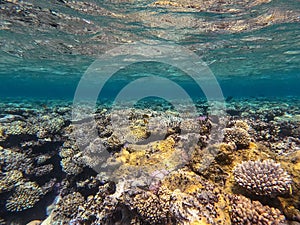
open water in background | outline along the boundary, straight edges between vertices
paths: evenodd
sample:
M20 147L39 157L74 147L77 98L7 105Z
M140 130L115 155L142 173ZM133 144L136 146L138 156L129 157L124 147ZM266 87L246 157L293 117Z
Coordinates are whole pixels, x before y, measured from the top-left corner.
M242 1L228 1L220 3L209 0L204 9L202 0L191 3L180 1L181 6L152 1L89 1L76 3L69 1L22 1L14 3L7 1L1 1L0 52L0 96L5 97L63 99L72 99L78 83L81 77L91 63L106 51L123 44L146 39L164 41L177 44L195 52L210 68L221 86L224 96L267 96L300 96L299 82L300 72L300 1ZM115 94L124 84L124 80L133 73L138 74L152 72L148 63L146 72L143 66L137 67L135 71L131 69L120 71L117 79L111 80L110 87L106 89L106 96ZM167 71L156 68L156 72L165 75L179 77L177 83L186 81L180 79L182 72L176 69ZM191 88L190 92L197 96L199 91Z

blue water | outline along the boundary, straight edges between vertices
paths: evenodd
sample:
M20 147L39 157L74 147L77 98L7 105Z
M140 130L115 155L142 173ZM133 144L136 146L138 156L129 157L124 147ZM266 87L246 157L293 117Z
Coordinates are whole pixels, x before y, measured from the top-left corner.
M43 77L31 78L33 75L32 73L28 74L24 73L19 77L15 74L6 74L7 77L1 78L0 89L0 96L4 98L9 97L25 98L58 99L66 99L71 100L74 96L80 78L77 74L72 77L51 79L51 74L48 76L44 75ZM244 77L235 77L224 79L220 77L216 77L225 97L231 96L238 97L271 97L300 96L300 90L299 85L300 75L298 71L293 72L295 73L290 72L289 74L271 74L265 77L258 77L254 78ZM114 97L126 85L126 81L120 81L111 79L101 94L106 97ZM183 88L188 91L191 96L196 96L203 97L203 94L200 88L189 82L183 82L177 81L178 85L182 84Z
M148 2L141 1L135 2L86 1L91 5L87 12L81 11L82 7L64 1L25 1L21 3L11 3L7 1L2 1L0 39L0 97L68 99L73 99L79 81L89 67L96 59L107 51L127 43L131 43L144 40L166 41L183 47L197 54L202 61L206 63L218 81L224 96L282 96L299 96L300 60L300 31L299 27L300 17L300 3L296 1L266 1L251 3L233 3L226 6L212 4L205 10L199 10L187 7L155 6L154 1ZM183 71L173 69L168 71L157 68L152 71L151 66L147 66L147 72L143 66L134 70L126 69L119 72L118 78L110 80L110 86L103 91L106 97L112 97L124 87L124 80L132 81L130 75L134 72L138 76L147 73L153 73L157 76L166 76L183 77ZM179 79L175 81L184 87L193 96L201 95L199 90L187 81ZM42 10L49 12L33 19L25 12L29 11L33 14L38 14ZM23 10L24 14L13 12L18 7ZM230 12L225 9L235 9ZM197 1L193 4L202 4Z

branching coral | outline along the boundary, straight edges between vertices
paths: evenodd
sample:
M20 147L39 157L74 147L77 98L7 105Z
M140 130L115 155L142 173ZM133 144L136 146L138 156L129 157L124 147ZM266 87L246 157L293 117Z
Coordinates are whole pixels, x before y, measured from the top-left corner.
M129 206L131 210L136 210L137 212L144 221L149 223L152 224L164 224L167 222L168 218L170 196L161 189L158 195L155 194L149 191L141 191L128 197L126 202Z
M85 224L94 224L92 225L101 224L115 224L111 222L110 221L117 210L118 202L119 202L115 195L111 195L114 191L114 186L112 183L108 183L103 186L99 186L99 191L93 196L89 196L85 202L78 208L78 212L76 217L75 220L77 221L81 221Z
M62 159L61 161L61 165L64 172L65 172L69 175L76 175L82 172L83 168L84 167L80 161L76 160L78 155L81 155L81 153L76 144L75 141L71 140L66 140L68 141L65 141L61 149L59 154Z
M60 224L68 224L68 222L67 221L74 217L76 215L78 207L84 202L84 197L78 192L74 192L74 193L64 196L63 198L59 200L57 205L53 212L53 220Z
M25 171L25 170L30 168L33 167L33 160L26 155L26 154L9 149L0 149L0 165L2 168L3 169L7 171L14 170Z
M191 172L179 170L170 174L162 180L162 185L154 193L153 191L137 190L133 192L129 192L125 194L126 204L130 206L130 209L137 212L143 221L153 224L167 224L171 221L176 221L176 224L180 224L184 225L191 224L226 224L230 218L225 219L223 205L220 200L222 199L220 191L206 180Z
M231 205L231 209L230 213L231 219L233 225L271 225L269 224L276 225L281 225L285 224L285 218L278 209L273 208L268 206L264 206L258 201L252 201L244 196L234 195L230 195L229 197Z
M237 150L238 149L248 148L250 144L250 136L246 130L240 127L235 127L235 126L231 128L226 128L224 131L224 142L233 142L237 146Z
M284 194L289 192L291 186L292 180L289 174L281 168L280 164L272 160L267 160L263 161L250 161L244 162L238 165L234 169L234 174L235 180L239 186L240 186L257 195L263 195L274 196Z

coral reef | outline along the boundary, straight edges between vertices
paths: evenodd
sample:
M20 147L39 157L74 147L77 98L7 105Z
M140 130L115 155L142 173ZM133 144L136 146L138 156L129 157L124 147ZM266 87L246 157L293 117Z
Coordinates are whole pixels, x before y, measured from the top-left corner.
M39 166L34 168L33 170L29 172L27 170L27 174L33 174L38 177L41 177L46 175L52 172L54 168L55 167L51 164L47 164L45 165Z
M114 214L118 212L117 207L119 202L117 196L113 195L115 192L115 186L111 183L107 183L103 186L100 186L98 192L94 195L89 196L85 202L78 208L78 212L76 216L72 221L78 221L83 224L87 223L95 225L98 224L114 224L113 220ZM118 191L123 191L122 189Z
M59 154L61 158L61 164L63 171L70 175L75 175L81 173L83 170L84 165L79 161L77 156L81 156L81 153L74 140L68 140L66 141L65 141L60 150Z
M249 125L246 121L242 120L232 120L234 121L230 121L228 125L228 127L236 127L241 128L247 131L248 131L250 130L250 126Z
M143 221L149 222L151 224L167 224L171 221L175 221L179 224L227 224L229 220L224 211L226 207L224 197L220 190L212 184L194 173L182 170L179 170L168 175L162 180L161 185L155 190L150 191L140 190L128 192L125 196L126 202L130 207L131 210L135 209Z
M15 135L17 136L21 136L36 135L36 137L43 139L43 138L52 137L62 129L65 124L65 121L63 117L57 114L52 113L54 114L46 114L41 116L35 117L37 116L30 117L25 120L25 118L21 117L16 117L15 120L14 120L9 123L2 123L1 125L1 129L3 133L7 136Z
M39 205L47 205L48 198L55 199L48 211L49 217L42 224L93 225L102 224L108 225L117 224L203 224L208 225L249 224L291 224L300 222L299 202L300 198L300 160L297 130L299 126L297 118L293 119L285 114L298 115L300 110L282 105L280 109L271 106L265 107L262 102L241 103L230 100L228 118L219 119L220 123L226 124L224 143L212 143L212 127L216 125L218 119L212 116L206 116L206 107L199 104L200 115L180 115L166 106L159 105L160 110L136 109L116 110L116 115L105 105L100 105L94 115L94 120L77 119L70 125L70 109L67 105L48 108L38 104L35 108L31 106L10 107L0 102L0 125L2 132L0 152L0 195L3 207L0 216L10 223L8 216L12 214L21 217L41 210ZM92 140L84 137L90 135L93 130L96 134ZM30 218L25 224L35 219L40 220L45 218ZM100 172L93 170L101 165Z
M270 225L268 224L280 225L287 224L284 215L277 209L268 206L264 206L258 201L252 201L244 196L238 195L229 195L231 209L230 212L231 221L233 225Z
M238 165L234 169L234 177L237 184L251 192L257 195L264 195L273 196L285 194L289 192L291 188L292 180L289 174L281 168L280 164L275 162L274 160L266 160L262 161L250 161L244 162Z

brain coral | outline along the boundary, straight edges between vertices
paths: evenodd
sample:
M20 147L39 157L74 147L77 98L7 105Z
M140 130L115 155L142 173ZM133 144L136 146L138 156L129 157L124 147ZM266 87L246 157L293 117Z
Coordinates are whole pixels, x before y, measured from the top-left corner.
M291 186L292 180L289 174L281 168L280 164L275 162L276 161L270 160L261 161L251 161L243 162L234 168L234 178L238 185L257 195L261 195L274 196L287 193L289 192Z

